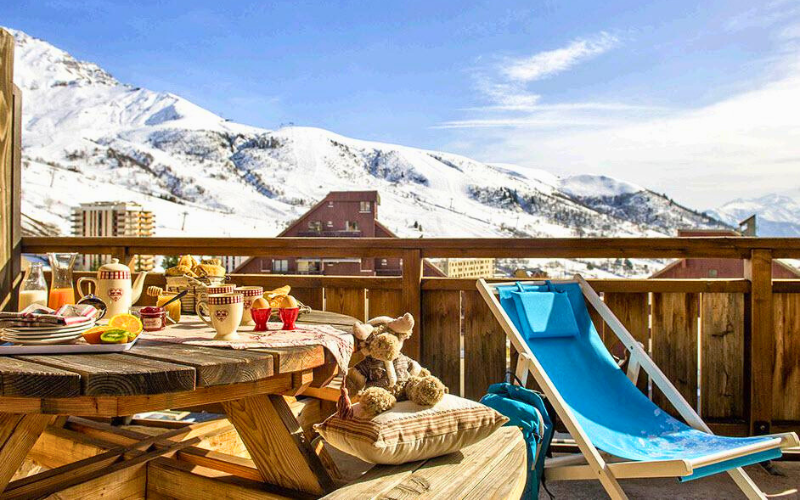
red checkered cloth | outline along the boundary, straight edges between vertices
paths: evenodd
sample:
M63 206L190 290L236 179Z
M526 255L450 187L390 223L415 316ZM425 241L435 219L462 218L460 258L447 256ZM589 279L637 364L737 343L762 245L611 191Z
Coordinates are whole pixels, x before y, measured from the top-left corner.
M41 326L64 325L69 326L91 321L97 313L97 309L92 306L87 304L71 305L64 305L56 311L50 308L37 304L32 304L20 312L0 312L0 324L4 327L28 327Z

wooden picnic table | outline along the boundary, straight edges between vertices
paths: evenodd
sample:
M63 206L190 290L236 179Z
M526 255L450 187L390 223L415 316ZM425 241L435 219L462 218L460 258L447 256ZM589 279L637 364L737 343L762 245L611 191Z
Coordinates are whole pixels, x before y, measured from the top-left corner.
M312 385L325 385L336 372L335 360L320 346L241 350L173 344L143 338L126 353L20 356L0 357L0 492L4 489L45 428L56 416L107 417L127 416L142 412L220 403L242 439L264 481L292 490L319 495L332 490L332 482L292 413L283 395L295 395ZM315 311L299 317L298 323L327 324L349 332L356 319L342 314ZM182 327L199 328L199 318L187 316L181 320Z

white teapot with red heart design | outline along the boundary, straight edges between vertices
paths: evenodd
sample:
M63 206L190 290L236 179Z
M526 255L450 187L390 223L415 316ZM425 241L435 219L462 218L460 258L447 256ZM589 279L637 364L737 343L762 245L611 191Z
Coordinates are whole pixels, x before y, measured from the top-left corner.
M97 278L80 278L77 283L78 292L83 298L82 282L92 282L95 286L95 295L101 299L107 306L106 316L111 317L117 314L128 313L132 305L138 301L142 293L146 272L141 272L133 284L131 282L131 272L129 267L120 263L115 257L111 262L100 267L97 273Z

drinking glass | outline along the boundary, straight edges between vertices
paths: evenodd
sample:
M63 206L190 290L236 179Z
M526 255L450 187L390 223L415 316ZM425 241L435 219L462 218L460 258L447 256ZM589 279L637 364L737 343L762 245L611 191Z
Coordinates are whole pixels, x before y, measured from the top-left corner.
M62 305L69 304L75 304L75 296L73 284L73 269L78 253L48 253L48 257L52 273L52 278L50 290L48 306L53 309L59 309Z
M20 287L18 302L18 310L22 311L30 305L35 303L43 306L47 306L48 298L47 284L43 272L43 264L40 262L32 262Z

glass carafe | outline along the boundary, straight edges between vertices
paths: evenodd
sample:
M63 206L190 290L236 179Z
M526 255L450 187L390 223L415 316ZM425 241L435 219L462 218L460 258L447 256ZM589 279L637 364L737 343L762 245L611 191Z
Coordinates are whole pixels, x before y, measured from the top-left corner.
M62 305L69 304L75 304L75 295L73 285L73 267L78 253L48 253L49 260L52 272L52 278L50 290L48 306L53 309L59 309Z
M48 298L47 284L44 277L42 262L32 262L20 287L18 301L18 310L21 311L32 304L39 304L43 306L47 306Z

